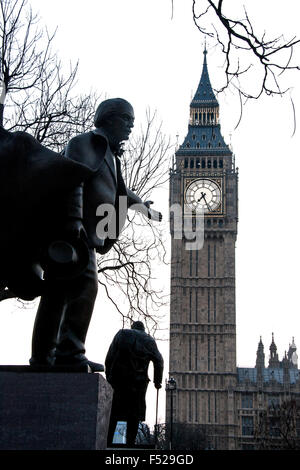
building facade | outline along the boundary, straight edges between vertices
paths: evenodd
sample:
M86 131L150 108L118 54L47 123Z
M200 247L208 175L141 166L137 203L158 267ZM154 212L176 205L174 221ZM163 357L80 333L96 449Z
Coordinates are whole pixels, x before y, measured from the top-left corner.
M209 437L210 448L221 449L236 449L250 444L242 439L246 432L246 422L251 422L252 413L244 414L244 395L249 392L254 394L260 380L258 370L266 371L265 367L246 370L237 368L236 359L235 264L235 246L238 224L238 176L233 153L222 137L219 119L219 105L212 88L207 68L207 51L204 50L203 69L197 90L190 104L190 116L187 136L177 150L173 167L170 171L170 196L171 268L170 331L170 349L169 372L177 384L172 412L173 422L202 427ZM167 395L166 422L170 422L170 401ZM262 372L264 386L267 382L268 373ZM256 405L256 397L251 402Z
M294 338L289 346L288 351L280 362L278 355L273 333L272 333L272 340L269 349L270 350L268 365L265 365L265 359L264 348L261 338L258 345L255 367L251 368L237 368L237 380L235 390L235 411L237 427L236 449L256 450L262 439L273 439L275 450L278 443L278 438L281 442L282 434L278 427L272 435L272 429L264 430L263 435L261 435L262 420L261 415L272 413L275 411L278 416L278 411L283 404L293 402L297 403L297 411L294 416L286 417L287 421L283 424L283 428L287 425L290 429L287 436L287 440L297 437L299 446L300 438L299 420L300 414L299 400L300 398L300 377L298 367L298 360ZM266 422L266 416L262 418ZM291 409L288 410L290 415ZM290 428L294 426L294 430Z

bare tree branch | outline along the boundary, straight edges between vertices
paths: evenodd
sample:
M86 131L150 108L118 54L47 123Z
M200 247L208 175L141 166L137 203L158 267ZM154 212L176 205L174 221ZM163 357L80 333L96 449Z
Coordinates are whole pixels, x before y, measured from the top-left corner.
M295 450L300 449L299 425L300 423L300 405L298 399L290 398L279 404L272 403L268 408L261 411L258 416L254 434L256 448L266 450Z
M203 35L215 40L215 44L220 46L225 58L225 84L217 91L222 92L231 85L245 98L257 99L263 94L272 95L283 94L289 89L280 79L283 73L292 70L300 71L300 66L294 62L294 49L299 46L300 41L295 35L286 41L283 35L268 39L266 32L260 33L254 28L245 7L239 20L225 14L225 1L201 0L193 0L192 10L194 22L198 29ZM255 71L256 75L256 90L250 88L248 76Z
M31 134L44 145L58 152L62 151L72 136L91 130L96 106L100 100L98 94L75 95L78 72L78 63L64 68L57 54L52 52L56 30L51 34L45 29L39 28L39 20L27 6L27 0L0 0L0 71L2 79L4 99L0 108L0 118L6 129L10 131L22 130ZM104 289L107 296L122 317L123 323L136 317L142 317L148 325L149 331L157 328L158 323L166 297L153 278L153 262L166 263L166 255L162 230L158 226L131 212L128 216L127 224L118 242L106 256L99 257L98 262L99 283ZM136 192L143 200L147 200L168 180L169 156L172 146L162 131L162 123L157 124L156 114L146 110L146 123L131 139L123 159L123 172L128 187ZM0 300L8 298L9 292L0 288Z

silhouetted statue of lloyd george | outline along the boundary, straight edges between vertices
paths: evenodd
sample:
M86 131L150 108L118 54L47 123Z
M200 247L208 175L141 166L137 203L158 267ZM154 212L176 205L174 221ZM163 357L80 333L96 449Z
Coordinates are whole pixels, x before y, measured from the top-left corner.
M150 208L151 200L143 203L141 199L126 187L120 170L120 158L122 154L121 143L128 139L134 124L134 112L132 106L124 99L117 98L103 101L96 110L94 122L95 130L74 137L66 147L65 156L94 170L93 176L70 192L67 201L67 217L65 221L64 232L72 238L80 238L85 240L88 246L88 262L83 272L74 279L54 280L50 282L47 290L41 297L34 326L32 342L32 356L29 363L33 366L50 365L80 367L88 365L94 371L104 371L103 365L89 361L85 355L85 341L97 294L98 282L95 251L101 254L106 253L115 243L126 217L127 208L138 204L135 208L154 220L161 221L161 214ZM111 218L113 229L110 234L110 223L107 214L113 217L113 211L101 211L101 207L116 209L116 227ZM125 209L120 215L119 200L127 201ZM101 217L108 228L108 232L101 228Z
M4 216L0 244L1 253L0 284L7 286L21 298L30 299L41 295L33 330L31 366L37 368L61 366L72 369L99 371L104 370L103 365L89 361L85 355L85 341L96 298L98 284L95 252L105 254L116 241L124 223L128 206L155 220L161 221L161 214L150 208L151 200L143 203L139 197L126 187L120 170L121 143L128 139L134 123L134 112L132 106L124 99L117 98L103 101L97 108L94 121L95 129L72 138L62 156L42 146L31 136L24 132L9 132L0 128L0 158L3 171L0 192L6 203L3 209ZM116 224L113 223L113 212L108 208L113 208L117 213ZM108 227L108 233L101 225L102 220ZM62 269L59 276L56 271L58 265ZM119 200L123 200L122 211L119 205ZM100 210L104 206L108 211ZM127 202L124 209L124 198Z
M157 347L155 340L145 332L144 323L137 321L132 324L131 329L123 329L118 331L113 340L108 351L105 362L107 380L112 386L114 391L108 435L108 447L112 444L115 428L118 421L127 421L126 442L127 446L134 446L138 428L139 421L144 421L146 409L145 397L149 381L148 374L148 367L151 360L153 362L154 370L154 384L157 389L161 388L162 377L163 373L163 359Z

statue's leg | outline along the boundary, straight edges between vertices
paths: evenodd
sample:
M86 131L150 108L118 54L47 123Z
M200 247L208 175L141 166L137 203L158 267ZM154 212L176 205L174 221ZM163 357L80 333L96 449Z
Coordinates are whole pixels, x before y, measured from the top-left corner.
M69 281L68 298L67 304L65 309L63 321L60 329L56 351L56 365L69 364L86 363L87 359L85 356L85 340L93 311L98 289L98 281L96 259L94 250L90 250L90 260L87 268L80 276L72 281Z
M133 416L127 420L127 424L126 441L127 446L133 447L135 444L136 437L138 432L139 420L139 418L135 416Z
M64 311L65 305L65 291L63 283L54 283L48 288L48 292L44 294L41 298L37 312L34 325L32 339L32 356L30 360L30 365L53 365L55 357L55 350L57 337Z

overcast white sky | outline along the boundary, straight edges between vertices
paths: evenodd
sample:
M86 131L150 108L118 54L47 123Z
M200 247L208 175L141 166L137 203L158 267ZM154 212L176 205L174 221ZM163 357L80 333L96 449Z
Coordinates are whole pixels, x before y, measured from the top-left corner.
M284 97L265 97L244 106L242 123L234 130L239 117L238 96L227 93L219 96L221 129L226 142L231 142L239 172L239 229L236 250L237 352L237 366L254 367L258 341L261 334L264 343L267 363L272 331L281 358L294 335L296 344L300 347L299 276L300 255L299 240L299 178L300 174L299 153L299 127L293 137L293 121L290 95L294 100L298 121L300 110L299 72L289 74L287 84L294 89ZM186 135L191 97L199 82L203 58L203 38L192 23L191 0L174 0L174 14L171 20L171 0L57 0L45 1L31 0L32 9L40 12L43 21L50 30L58 26L56 45L59 55L67 65L68 59L80 61L79 85L85 93L92 87L105 98L120 96L131 102L135 110L137 124L144 121L146 107L156 110L163 123L163 130L175 142L177 133L181 144ZM28 363L35 308L24 311L18 308L15 301L7 301L1 305L0 364ZM284 12L280 1L244 1L230 0L229 4L236 10L243 4L249 5L249 12L254 24L277 35L283 33L289 38L298 33L299 8L297 0L284 1ZM103 361L112 337L121 325L121 320L108 304L103 307L98 299L87 342L87 355L92 360ZM208 66L212 86L216 87L222 82L223 58L208 42ZM166 222L168 218L168 186L159 195L156 208L162 209ZM152 384L148 399L147 420L153 421L155 395ZM166 377L168 370L168 344L160 342L159 346L166 359ZM164 408L162 399L158 416L164 422ZM168 270L162 280L168 290ZM157 202L158 196L154 193L151 198Z

